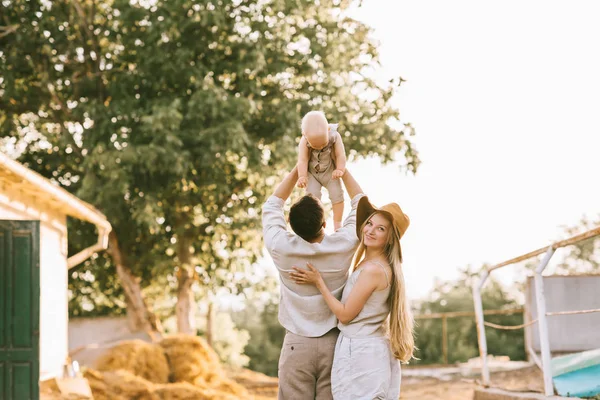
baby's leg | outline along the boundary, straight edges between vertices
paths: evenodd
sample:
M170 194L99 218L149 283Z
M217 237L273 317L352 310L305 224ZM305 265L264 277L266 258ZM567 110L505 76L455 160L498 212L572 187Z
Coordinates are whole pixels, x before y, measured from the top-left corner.
M335 230L341 228L342 224L342 220L344 209L344 202L343 191L341 183L341 179L331 179L326 186L329 193L329 196L332 204L334 227Z
M321 192L322 184L309 170L307 178L307 183L306 192L311 194L318 198L320 201L321 199Z
M342 225L342 220L344 208L344 202L342 201L343 202L337 203L332 205L333 212L334 228L337 231Z

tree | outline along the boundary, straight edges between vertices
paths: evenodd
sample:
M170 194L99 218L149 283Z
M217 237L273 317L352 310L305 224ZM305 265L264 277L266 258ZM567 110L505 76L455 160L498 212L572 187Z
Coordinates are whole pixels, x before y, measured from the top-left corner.
M267 304L261 305L250 302L244 310L234 313L233 318L238 328L248 331L250 338L244 350L245 355L249 357L249 362L248 366L251 370L261 372L270 376L277 376L278 370L278 361L285 334L285 329L279 324L278 317L278 303L274 296Z
M470 268L465 268L460 271L460 277L454 281L438 282L427 299L419 305L419 314L448 312L455 311L473 311L472 285L479 274L471 272ZM449 363L464 362L471 358L479 355L477 341L476 323L474 317L461 317L447 319L448 345L448 359ZM419 349L415 356L421 360L416 363L443 363L441 320L435 318L431 320L418 320L416 331L416 345ZM489 354L502 355L507 355L514 360L521 360L525 358L523 330L499 330L486 327L486 335ZM482 294L483 309L495 309L516 308L521 307L518 303L497 280L491 277L484 288ZM507 325L518 325L523 323L523 318L521 314L507 315L486 316L485 320L496 324Z
M0 125L4 148L18 152L22 162L105 212L114 229L110 238L110 259L102 256L85 264L72 274L72 282L92 276L96 282L115 284L103 274L116 271L122 291L112 290L133 312L135 323L157 330L158 322L145 303L142 288L158 280L176 279L178 328L182 332L194 333L194 301L192 287L202 274L215 275L217 271L244 271L256 260L261 249L257 208L269 193L275 178L294 165L300 115L313 108L323 109L332 120L341 122L349 156L377 155L387 162L400 155L409 171L416 171L420 160L409 139L411 127L399 130L389 125L400 117L389 101L401 79L382 87L369 78L379 56L368 27L343 15L351 1L241 1L142 0L30 2L15 0L3 2L3 32L0 38ZM74 249L90 242L90 231L78 226ZM73 290L82 286L81 282L70 285ZM118 297L107 302L118 306Z
M560 262L557 268L558 272L567 273L596 273L600 271L600 236L595 236L582 241L567 247L567 253ZM578 226L569 228L563 228L567 237L571 237L585 232L591 230L600 226L600 217L595 221L590 220L589 218L583 217Z

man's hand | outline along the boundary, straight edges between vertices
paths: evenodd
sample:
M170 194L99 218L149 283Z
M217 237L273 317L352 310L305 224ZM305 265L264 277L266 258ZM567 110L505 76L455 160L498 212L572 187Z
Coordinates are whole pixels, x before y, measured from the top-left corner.
M344 174L345 171L343 170L337 169L333 171L332 175L332 179L337 179L341 178Z
M307 177L303 176L301 178L300 176L297 182L297 187L302 188L306 188L307 184Z

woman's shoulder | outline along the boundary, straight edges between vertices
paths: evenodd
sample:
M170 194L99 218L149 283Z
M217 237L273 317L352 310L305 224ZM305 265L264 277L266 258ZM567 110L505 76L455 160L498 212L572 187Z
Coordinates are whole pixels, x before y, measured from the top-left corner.
M377 280L381 278L387 278L387 271L390 267L387 263L376 261L366 261L360 266L360 270L362 271L361 275L365 274L364 275L369 278Z

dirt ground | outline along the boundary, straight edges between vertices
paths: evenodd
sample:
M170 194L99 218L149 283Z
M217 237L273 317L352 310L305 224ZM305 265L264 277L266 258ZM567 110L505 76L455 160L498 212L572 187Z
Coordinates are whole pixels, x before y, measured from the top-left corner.
M446 380L431 378L403 377L401 395L400 400L471 400L475 389L478 385L477 381L479 377L468 378L454 376ZM509 390L542 392L542 374L536 367L531 367L514 371L492 373L491 378L492 386ZM277 379L266 376L262 374L247 370L235 373L230 373L230 377L247 388L255 400L272 400L277 398ZM67 399L56 395L47 394L41 397L45 400Z
M443 380L432 378L403 377L401 395L400 400L471 400L475 389L478 385L478 377L469 378L453 377L449 380ZM498 387L509 390L542 392L542 376L540 371L534 367L514 371L493 373L490 378L493 387ZM250 372L244 374L243 379L233 378L249 389L252 394L257 395L256 400L277 399L277 384L274 378L265 379L263 375Z
M432 378L416 378L410 377L403 379L400 399L405 400L470 400L473 398L474 390L478 385L479 377L468 378L458 377L453 377L451 380L445 381ZM528 368L514 371L493 373L490 378L491 386L509 390L528 392L542 392L543 388L542 374L536 366Z

